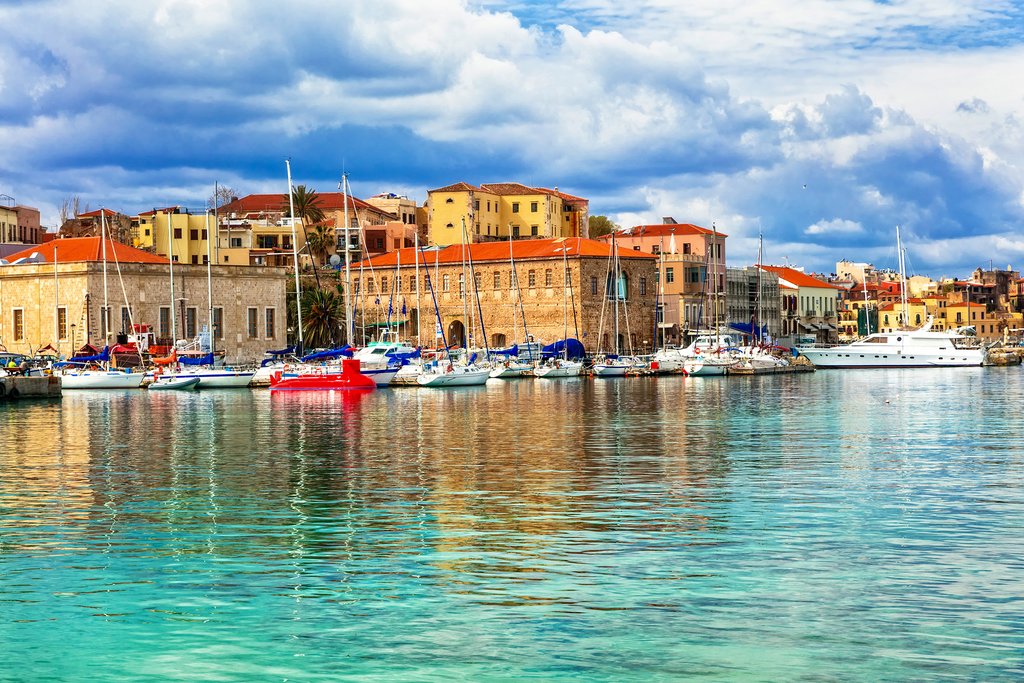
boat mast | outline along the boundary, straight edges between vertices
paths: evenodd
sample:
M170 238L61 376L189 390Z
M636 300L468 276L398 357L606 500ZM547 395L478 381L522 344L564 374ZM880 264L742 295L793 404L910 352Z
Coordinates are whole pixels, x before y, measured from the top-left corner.
M350 242L350 223L348 209L349 202L348 197L348 186L347 173L343 172L341 185L343 194L344 247L345 271L345 310L346 330L344 342L350 344L354 341L354 331L353 310L351 300Z
M866 335L871 335L870 324L870 316L868 308L868 302L869 300L866 285L866 269L862 266L862 284L864 304L864 311L866 330Z
M713 239L711 245L712 283L711 297L712 305L712 324L714 329L716 350L720 350L721 342L719 334L718 311L718 262L716 253L717 235L716 223L712 222Z
M421 300L420 285L419 260L418 227L414 237L415 257L415 284L416 302L417 324L417 348L422 347L421 332L422 327L421 314Z
M110 320L110 315L108 297L107 270L106 228L105 227L105 209L101 207L100 211L101 215L101 240L103 271L103 285L104 295L103 316L104 345L109 344Z
M210 222L210 212L207 208L205 215L205 221L207 237L207 268L208 290L208 301L209 305L208 316L209 353L214 353L215 349L215 343L213 312L214 310L212 296L212 262Z
M171 335L172 347L176 346L176 324L174 288L173 265L173 234L170 209L167 209L168 258L169 262L170 294L170 312L169 316L171 324ZM154 208L154 224L155 222L156 211Z
M909 326L909 319L906 276L905 269L905 250L902 244L900 234L900 228L897 223L896 230L898 263L900 275L901 291L902 326Z
M616 356L622 352L619 346L619 305L621 281L621 277L615 237L615 233L613 230L612 235L612 259L615 282L614 287L614 345Z
M304 349L302 324L301 293L299 279L299 271L297 237L295 228L294 201L290 167L290 160L286 158L286 164L290 218L292 237L296 302L297 312L297 351L301 354Z
M516 296L520 314L522 317L524 332L524 342L527 346L529 360L533 362L532 353L532 348L530 341L524 307L522 299L514 257L511 225L510 224L509 235L510 263L511 267L511 276L510 283ZM515 304L513 308L515 316Z
M469 322L468 293L468 286L466 266L466 241L468 238L464 216L462 219L462 235L463 237L461 246L462 272L462 285L460 288L460 295L463 304L464 320ZM468 363L468 338L472 332L472 326L467 328L464 326L463 338L467 361Z
M761 287L763 246L763 235L759 232L758 264L756 278L756 296L755 323L757 326L756 338L759 345L763 345L764 341L763 337L762 316L762 291Z

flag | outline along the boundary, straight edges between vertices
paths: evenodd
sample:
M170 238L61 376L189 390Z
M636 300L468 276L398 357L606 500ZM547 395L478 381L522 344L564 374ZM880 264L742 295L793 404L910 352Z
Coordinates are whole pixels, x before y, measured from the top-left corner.
M406 301L405 300L403 296L403 298L401 312L402 315L406 315L407 313Z

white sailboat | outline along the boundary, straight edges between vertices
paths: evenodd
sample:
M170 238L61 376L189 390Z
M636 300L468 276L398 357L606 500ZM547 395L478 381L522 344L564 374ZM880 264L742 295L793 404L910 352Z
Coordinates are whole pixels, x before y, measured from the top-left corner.
M580 376L582 369L582 363L568 358L568 308L566 288L563 283L563 349L562 358L551 358L537 366L533 371L535 376L546 379L559 379ZM562 243L563 267L567 272L567 254L568 246L564 237ZM580 239L576 237L578 246Z
M719 327L719 302L720 296L718 281L717 230L713 222L713 238L708 258L711 269L712 290L709 295L712 303L712 334L706 340L710 345L703 347L693 344L694 355L684 360L683 369L687 375L700 377L725 375L730 367L734 367L740 359L727 349L732 348L731 337L721 334Z

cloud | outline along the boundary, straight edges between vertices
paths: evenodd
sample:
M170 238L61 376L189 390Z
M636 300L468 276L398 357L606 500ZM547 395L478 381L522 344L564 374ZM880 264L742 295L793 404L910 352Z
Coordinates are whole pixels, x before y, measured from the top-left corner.
M828 221L819 221L805 229L804 233L808 235L822 235L842 233L847 234L864 232L863 226L858 222L845 219L836 218Z
M759 233L765 234L767 252L803 260L809 270L828 270L837 257L889 253L897 222L921 242L978 239L983 245L1019 230L1024 210L1024 128L1020 123L1024 104L1008 90L1024 52L1011 30L1016 8L998 1L865 3L813 1L790 13L759 3L575 0L556 2L361 0L332 4L300 0L285 6L246 0L89 3L85 2L0 4L0 19L12 35L0 47L0 191L48 208L70 194L132 212L160 204L202 205L215 179L244 192L280 191L284 158L291 157L297 180L322 190L333 190L342 169L349 170L357 194L400 188L422 202L426 189L453 182L515 181L552 186L592 199L591 209L625 224L658 221L662 215L719 227L729 234L729 261L752 263ZM922 249L925 261L946 265L935 250Z

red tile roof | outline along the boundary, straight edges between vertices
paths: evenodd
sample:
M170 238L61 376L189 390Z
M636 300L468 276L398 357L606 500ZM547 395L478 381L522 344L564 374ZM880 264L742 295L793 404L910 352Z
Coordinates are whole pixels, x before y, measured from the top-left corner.
M671 235L715 235L715 231L692 224L656 224L652 225L641 225L616 231L616 238L641 237L667 237ZM600 236L600 239L611 239L611 234ZM722 237L728 237L725 233L718 231L717 236Z
M461 181L456 183L429 191L429 193L478 192L483 192L499 196L536 195L540 194L558 197L565 201L575 203L588 202L588 200L551 189L538 187L530 187L520 183L488 183L482 184L478 187Z
M793 285L800 287L842 289L834 285L812 277L795 269L783 266L775 266L761 265L760 267L764 270L775 273L779 276L780 280L784 280Z
M156 214L177 213L181 207L177 206L172 206L156 209L152 209L148 211L138 213L139 216L147 216Z
M555 189L541 188L534 188L539 192L560 197L563 201L574 202L585 202L589 203L587 199L568 194Z
M404 265L413 265L418 258L421 265L439 263L460 263L471 256L474 263L495 262L508 262L510 255L510 247L507 241L470 244L466 250L462 244L451 245L440 250L424 250L418 257L415 248L406 248L381 255L360 263L365 267L393 267L400 261ZM557 238L553 239L523 240L512 241L512 255L517 260L528 260L562 258L563 243L568 249L566 256L570 258L585 257L609 258L611 250L610 245L585 238ZM617 247L619 258L656 260L655 255Z
M102 214L107 217L111 217L119 215L119 212L104 208L101 208L96 210L79 214L75 218L100 218Z
M437 192L458 192L481 191L481 188L480 188L461 181L454 184L428 191L428 193Z
M255 194L240 198L222 206L218 210L220 215L234 213L239 214L280 213L284 212L287 201L287 195L281 194ZM338 192L318 193L319 201L317 205L324 212L345 210L345 194ZM349 194L348 205L350 210L361 209L390 216L391 214Z
M56 261L61 263L76 262L98 262L103 260L100 236L58 239L17 252L7 257L8 262L38 253L50 263L54 262L54 256L56 253ZM133 263L165 264L170 263L166 258L108 239L106 241L106 256L108 262Z

